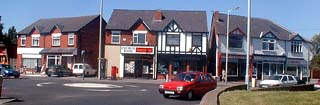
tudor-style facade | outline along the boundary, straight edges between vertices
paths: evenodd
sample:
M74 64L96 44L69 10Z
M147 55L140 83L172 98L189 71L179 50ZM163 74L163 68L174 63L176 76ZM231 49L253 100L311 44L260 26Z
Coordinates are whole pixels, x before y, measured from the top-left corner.
M24 67L26 70L34 72L40 72L40 67L45 64L47 68L53 65L65 65L71 69L73 64L76 63L82 62L82 58L84 57L86 63L90 64L93 68L97 68L98 47L99 33L99 15L95 15L91 16L71 17L61 18L41 19L28 26L22 30L18 33L17 50L17 69ZM81 52L83 49L85 52L85 56L81 56ZM106 24L105 20L103 24Z
M105 47L106 51L105 56L108 62L107 67L107 77L110 77L112 73L112 69L117 69L118 71L117 78L129 77L144 77L156 79L161 78L167 73L171 76L179 72L192 70L203 71L205 70L205 61L207 37L206 15L204 11L186 11L164 10L123 10L115 9L112 14L106 29L106 43Z
M307 66L308 59L311 59L312 55L310 51L311 43L307 40L303 39L300 35L289 31L276 24L269 20L258 18L251 18L252 24L250 52L250 77L253 76L259 79L263 79L268 76L276 74L291 74L301 78L307 76L309 72ZM228 80L239 80L244 79L246 66L246 41L246 22L246 17L242 16L230 15L230 26L229 47ZM216 76L221 76L221 70L225 68L225 64L226 38L226 21L227 15L215 12L213 16L213 20L212 24L210 41L209 45L208 62L209 68L214 70L213 74Z

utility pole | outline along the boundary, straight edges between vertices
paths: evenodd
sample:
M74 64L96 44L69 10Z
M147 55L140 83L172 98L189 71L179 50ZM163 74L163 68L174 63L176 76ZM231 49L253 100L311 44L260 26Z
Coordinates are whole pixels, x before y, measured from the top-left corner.
M251 15L251 0L248 0L248 10L247 25L247 47L246 62L246 72L245 79L245 83L247 87L247 92L249 89L249 71L250 65L249 63L250 59L249 61L250 49L250 25L251 21L250 23Z
M99 29L100 27L99 32L99 48L98 63L98 79L101 80L102 79L101 76L101 60L104 58L101 58L102 52L102 18L103 4L103 0L100 0L100 24Z

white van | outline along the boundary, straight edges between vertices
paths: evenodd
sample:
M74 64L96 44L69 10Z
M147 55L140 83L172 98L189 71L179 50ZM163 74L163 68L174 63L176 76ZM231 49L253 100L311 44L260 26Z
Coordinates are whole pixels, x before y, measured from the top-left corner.
M92 69L91 66L86 63L75 63L73 66L73 74L76 76L83 75L84 72L85 74L85 76L95 76L97 74L97 70L96 69Z

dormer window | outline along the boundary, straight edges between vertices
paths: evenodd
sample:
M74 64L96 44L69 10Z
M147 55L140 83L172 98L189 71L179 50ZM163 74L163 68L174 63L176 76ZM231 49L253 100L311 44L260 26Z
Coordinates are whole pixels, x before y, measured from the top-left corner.
M243 39L244 35L238 28L236 29L229 34L230 35L229 38L229 47L232 48L242 48L243 46Z
M302 53L302 46L303 42L302 38L298 37L295 37L291 42L291 52L296 53Z
M276 36L271 32L269 32L265 34L262 38L262 50L269 51L274 51L275 49L276 40Z

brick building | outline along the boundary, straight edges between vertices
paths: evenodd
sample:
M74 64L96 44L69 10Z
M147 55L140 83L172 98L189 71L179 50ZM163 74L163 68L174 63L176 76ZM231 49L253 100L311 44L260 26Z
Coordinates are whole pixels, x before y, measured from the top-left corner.
M179 72L187 71L191 70L196 71L205 71L205 61L207 37L208 33L206 17L206 13L203 11L188 11L166 10L123 10L115 9L112 14L106 29L105 57L108 62L106 72L107 76L111 76L112 69L117 69L118 71L117 77L121 78L125 77L150 78L156 79L157 78L163 78L163 74L167 73L172 76Z
M98 56L99 28L99 24L100 20L99 15L93 15L91 16L70 17L60 18L40 19L25 28L18 33L17 50L17 68L25 67L28 70L35 72L39 72L41 65L46 64L46 68L47 67L57 64L67 65L67 67L71 69L74 63L82 62L81 50L84 50L85 52L84 58L86 63L87 63L96 69L98 65L97 60ZM104 27L106 23L103 19Z

